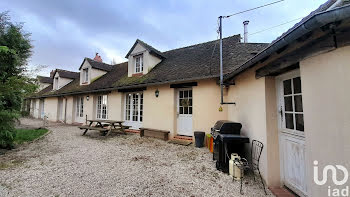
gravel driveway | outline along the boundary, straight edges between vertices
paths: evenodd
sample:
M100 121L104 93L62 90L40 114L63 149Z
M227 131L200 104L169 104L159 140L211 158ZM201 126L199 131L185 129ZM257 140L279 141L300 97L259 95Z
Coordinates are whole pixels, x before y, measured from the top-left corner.
M216 170L211 154L204 148L199 149L192 146L188 147L170 144L163 141L150 138L142 138L134 134L123 135L113 134L107 138L99 136L98 132L89 131L86 136L81 136L82 132L74 126L59 124L52 124L48 127L52 132L42 139L30 144L25 145L13 151L9 151L4 155L0 155L0 196L239 196L239 182L233 182L229 176ZM248 196L265 196L259 182L249 181L248 185L244 185L244 193ZM22 124L33 125L41 125L40 121L29 119L21 119Z

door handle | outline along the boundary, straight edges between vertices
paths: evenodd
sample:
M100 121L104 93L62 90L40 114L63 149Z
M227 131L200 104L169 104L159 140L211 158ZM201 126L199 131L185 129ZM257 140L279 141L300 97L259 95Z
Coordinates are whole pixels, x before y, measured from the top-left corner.
M280 106L280 110L279 111L281 118L281 122L283 122L283 110L282 106Z

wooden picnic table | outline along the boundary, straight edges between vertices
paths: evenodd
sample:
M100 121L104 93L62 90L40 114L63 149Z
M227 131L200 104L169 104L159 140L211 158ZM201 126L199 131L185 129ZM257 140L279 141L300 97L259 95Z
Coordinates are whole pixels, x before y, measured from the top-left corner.
M106 133L106 136L108 136L112 130L118 130L122 131L122 133L126 134L125 129L129 129L129 126L124 126L122 123L125 121L109 120L96 119L92 119L90 120L86 120L90 123L88 125L78 127L81 129L85 129L84 133L82 134L84 135L86 134L88 130L97 130L101 132ZM93 123L95 123L94 127L93 124Z

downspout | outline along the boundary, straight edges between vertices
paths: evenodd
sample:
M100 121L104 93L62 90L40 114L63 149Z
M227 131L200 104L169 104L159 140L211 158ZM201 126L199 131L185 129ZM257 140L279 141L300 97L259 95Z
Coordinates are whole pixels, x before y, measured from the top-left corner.
M221 105L226 104L235 104L235 102L224 102L223 95L223 93L224 89L223 91L224 86L223 81L223 66L222 49L222 20L223 16L219 16L219 26L220 42L220 80L221 96L221 101L220 103Z

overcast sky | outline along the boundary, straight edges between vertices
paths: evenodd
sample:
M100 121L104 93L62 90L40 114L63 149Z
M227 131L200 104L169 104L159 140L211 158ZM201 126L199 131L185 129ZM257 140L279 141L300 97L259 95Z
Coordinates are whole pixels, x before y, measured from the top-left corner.
M160 0L140 1L132 0L119 1L66 0L52 1L40 0L0 0L0 12L9 11L13 21L18 22L24 22L24 29L28 32L32 33L33 55L29 63L31 66L42 65L48 65L47 70L42 70L40 74L47 74L51 69L58 68L77 71L85 56L93 58L96 52L100 54L104 62L109 63L114 59L117 63L127 61L124 57L135 41L138 38L151 45L161 51L187 46L216 39L217 17L221 15L227 15L275 1L276 0L251 0L247 1L237 0L216 1L210 0ZM326 1L312 0L286 0L280 3L232 17L223 20L223 33L225 37L237 34L243 34L243 27L242 23L245 19L250 21L248 29L250 34L297 18L305 16ZM249 36L249 42L270 42L296 23L295 21L286 25Z

